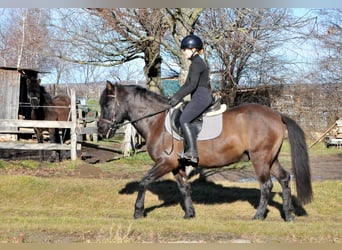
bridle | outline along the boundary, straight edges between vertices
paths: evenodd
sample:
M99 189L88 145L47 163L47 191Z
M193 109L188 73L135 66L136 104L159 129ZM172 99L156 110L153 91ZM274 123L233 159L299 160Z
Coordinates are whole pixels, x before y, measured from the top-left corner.
M119 128L128 124L133 124L139 121L156 115L166 111L170 109L171 108L169 105L168 107L156 112L149 114L133 120L118 124L116 124L116 121L115 116L110 120L102 118L100 118L100 121L106 123L110 124L108 131L106 135L107 139L112 130L116 130ZM119 102L118 102L116 97L117 95L117 89L115 86L115 90L113 95L107 95L107 97L115 98L113 105L113 109L116 110L116 108L120 106Z
M116 125L116 120L114 115L113 118L110 120L102 118L100 118L100 121L106 123L110 124L109 130L108 131L106 135L107 139L112 130L116 131L115 130L121 126ZM116 110L120 105L116 98L117 94L117 89L115 85L114 90L115 88L114 94L108 94L107 97L114 98L113 109L114 110Z

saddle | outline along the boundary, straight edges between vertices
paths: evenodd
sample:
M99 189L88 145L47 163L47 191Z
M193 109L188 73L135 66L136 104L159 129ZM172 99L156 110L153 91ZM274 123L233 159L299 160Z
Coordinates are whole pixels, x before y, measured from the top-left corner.
M222 130L222 114L227 108L225 104L221 104L221 100L219 97L215 97L212 103L203 114L191 123L197 135L197 140L207 140L215 138L219 136ZM172 108L167 114L165 121L165 128L175 139L180 140L184 140L181 132L179 119L184 109L188 102L184 102L180 107L176 108Z

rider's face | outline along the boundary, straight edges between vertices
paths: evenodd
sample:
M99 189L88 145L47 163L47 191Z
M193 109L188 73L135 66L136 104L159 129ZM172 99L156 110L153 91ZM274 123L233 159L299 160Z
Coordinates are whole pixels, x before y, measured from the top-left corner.
M182 49L182 54L183 52L184 57L188 59L191 58L195 50L194 49L190 49L186 48L187 49Z

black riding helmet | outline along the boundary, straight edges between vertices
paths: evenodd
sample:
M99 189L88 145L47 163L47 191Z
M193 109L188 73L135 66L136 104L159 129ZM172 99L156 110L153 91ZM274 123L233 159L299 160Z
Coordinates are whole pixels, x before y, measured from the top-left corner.
M182 41L181 42L181 49L190 49L195 48L200 50L203 49L203 43L201 39L198 36L194 35L187 35L189 36L184 37Z

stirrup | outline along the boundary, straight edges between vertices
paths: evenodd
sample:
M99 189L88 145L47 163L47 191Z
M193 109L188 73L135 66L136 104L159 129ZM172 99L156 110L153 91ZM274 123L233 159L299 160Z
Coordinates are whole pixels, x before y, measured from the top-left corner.
M185 172L187 177L188 177L189 179L190 175L195 168L191 165L189 165L185 167Z
M194 164L198 164L199 159L197 158L199 157L186 155L186 153L184 152L180 152L178 153L177 153L180 158L186 160L186 161Z

